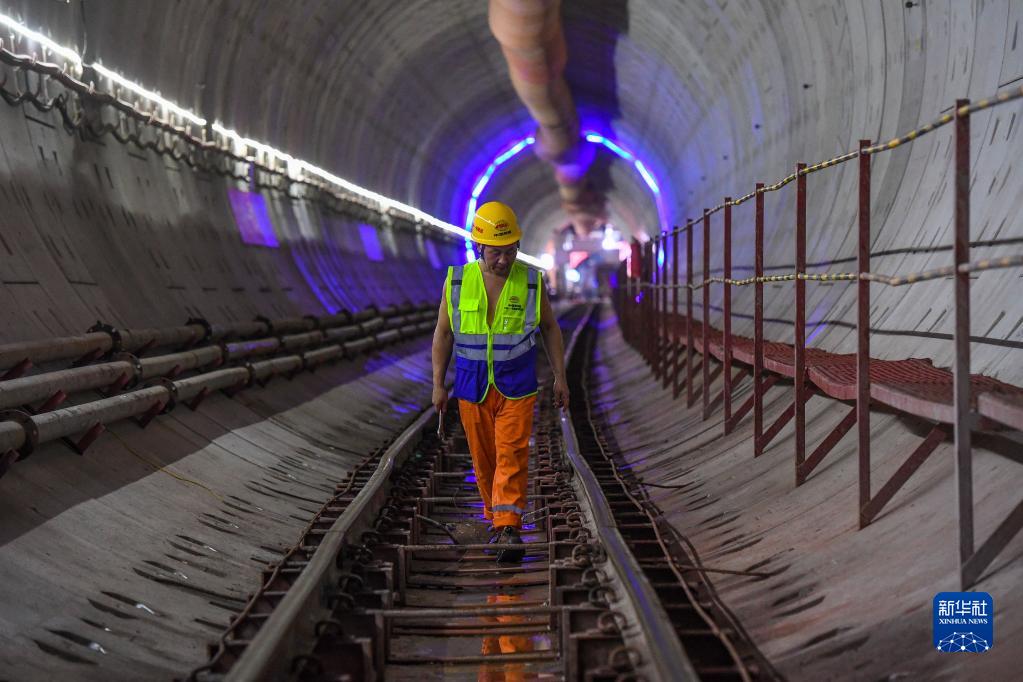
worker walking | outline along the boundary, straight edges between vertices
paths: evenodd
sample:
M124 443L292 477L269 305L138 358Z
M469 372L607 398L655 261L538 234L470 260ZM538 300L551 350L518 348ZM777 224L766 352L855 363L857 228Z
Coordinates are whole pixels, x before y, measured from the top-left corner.
M548 350L554 376L553 396L556 406L566 409L569 395L565 376L563 339L538 271L515 260L522 233L512 208L497 201L482 204L473 220L471 237L478 260L463 266L449 266L433 342L433 404L440 413L446 409L448 399L445 378L453 349L455 357L454 397L459 398L459 411L472 458L477 484L484 503L484 515L493 525L492 543L520 544L521 517L525 511L529 447L538 384L536 374L536 335L539 331ZM524 550L505 548L498 553L497 562L521 562Z

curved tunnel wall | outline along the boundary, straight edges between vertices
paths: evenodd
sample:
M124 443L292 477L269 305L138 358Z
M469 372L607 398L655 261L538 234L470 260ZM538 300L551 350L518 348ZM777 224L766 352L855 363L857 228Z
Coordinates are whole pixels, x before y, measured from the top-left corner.
M853 4L786 2L769 7L749 1L698 6L665 2L567 3L563 6L570 59L566 76L586 128L601 116L604 130L632 142L669 190L669 212L678 220L750 190L757 180L773 181L791 172L797 161L815 162L855 148L858 138L886 139L932 119L960 96L987 96L1023 72L1023 48L1017 48L1019 4L953 2ZM60 6L10 2L30 23L50 27L56 39L86 45L87 56L118 67L205 115L317 163L373 189L460 224L470 181L508 142L532 131L506 75L503 59L487 28L486 3L374 3L370 6L311 2L299 13L272 4L224 3L212 9L202 2L84 5ZM873 161L873 252L901 251L872 261L876 272L901 273L948 264L951 239L950 133L948 127ZM1023 234L1012 212L1023 181L1009 166L1021 149L1013 104L974 117L973 240L1011 242ZM889 332L874 349L884 357L929 356L946 365L951 353L947 282L897 289L875 287L872 326ZM985 274L975 282L973 334L1011 345L975 345L975 368L1011 381L1023 379L1007 357L1023 339L1023 309L1007 292L1019 279L1013 270ZM853 256L856 169L847 164L809 178L808 261L820 263ZM558 190L542 163L516 163L515 175L492 186L529 218L525 248L536 252L566 220L556 212L530 210ZM813 345L850 351L853 291L838 284L808 286L809 320L830 322L820 331L810 330ZM793 189L767 196L767 264L783 270L792 262ZM791 284L769 289L768 334L783 341L790 333ZM610 196L651 218L647 197L619 171L610 174ZM736 266L750 266L751 205L735 210ZM751 312L751 290L739 289L734 309L741 315ZM1008 247L977 248L978 258ZM933 338L905 338L905 332L923 332ZM738 321L737 332L749 333L749 322Z
M801 5L768 15L753 4L744 8L744 25L759 27L752 35L736 35L731 42L740 48L722 56L723 71L713 74L718 87L686 147L685 183L692 191L685 213L692 218L723 200L711 188L742 196L760 179L771 183L792 172L796 161L816 162L856 148L858 137L886 140L936 118L960 97L983 98L1018 78L1023 70L1023 54L1015 44L1020 8L1008 2L979 5L966 3L880 4L845 9ZM872 175L872 271L899 274L950 265L952 237L952 128L948 126L898 150L874 157ZM1014 252L1023 230L1015 216L1020 177L1012 166L1021 144L1015 120L1019 107L1010 105L972 117L972 240L996 244L974 249L974 258ZM903 288L873 287L871 326L881 331L874 337L873 354L884 358L929 357L947 367L953 356L951 282L940 281ZM848 271L856 268L850 261L826 266L826 262L855 256L856 166L851 163L808 177L808 261L814 271ZM1023 339L1023 309L1011 294L1020 273L1010 270L985 274L974 281L972 335L1012 345L974 344L974 369L1018 383L1022 378L1019 362L1010 360ZM844 353L854 351L855 291L850 285L808 285L807 320L828 322L820 332L807 331L813 345ZM795 192L793 185L766 197L767 265L792 272ZM781 340L791 339L792 284L767 286L768 336ZM753 201L733 212L734 264L752 266ZM737 289L736 310L752 314L752 290ZM698 54L715 54L709 39L694 46ZM721 268L720 250L712 248L712 268ZM736 331L752 335L748 318ZM720 290L715 286L711 305L720 306ZM720 16L722 28L737 25ZM720 248L720 233L711 233ZM926 335L907 339L905 333Z
M89 141L66 134L56 110L45 114L28 105L22 108L0 107L0 125L3 129L0 189L4 300L2 342L80 333L98 320L120 327L172 326L194 316L225 324L264 315L272 318L327 313L407 302L430 303L438 296L443 264L458 260L461 242L405 227L393 226L372 216L345 215L312 191L300 198L295 190L250 190L246 183L192 170L185 163L117 143L111 136ZM247 244L241 232L246 223L231 206L230 195L240 198L242 213L254 206L264 214L257 223L274 246Z

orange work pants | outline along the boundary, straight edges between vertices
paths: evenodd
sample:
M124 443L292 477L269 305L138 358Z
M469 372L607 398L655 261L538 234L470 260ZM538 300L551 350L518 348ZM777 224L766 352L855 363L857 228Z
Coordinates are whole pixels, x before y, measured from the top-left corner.
M528 471L529 441L532 430L533 415L536 396L518 399L508 399L501 395L494 386L490 386L484 399L480 404L459 399L459 411L471 454L478 488L484 503L484 515L498 528L505 526L521 527L521 515L525 512Z

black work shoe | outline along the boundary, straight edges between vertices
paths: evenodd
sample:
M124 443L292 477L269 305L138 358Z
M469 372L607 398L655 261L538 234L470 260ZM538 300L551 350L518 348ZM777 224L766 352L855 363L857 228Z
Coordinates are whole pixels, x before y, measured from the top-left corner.
M491 541L492 544L515 544L519 545L524 544L517 529L511 526L504 526L499 532L495 534ZM497 563L519 563L524 559L525 550L514 548L503 548L497 552Z

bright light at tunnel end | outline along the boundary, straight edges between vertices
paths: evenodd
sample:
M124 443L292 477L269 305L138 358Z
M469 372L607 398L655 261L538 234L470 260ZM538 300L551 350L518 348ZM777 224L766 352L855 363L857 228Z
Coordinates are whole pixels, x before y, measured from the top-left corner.
M386 214L391 210L397 210L428 226L462 237L466 235L462 228L437 218L417 208L389 198L348 181L310 163L292 156L267 144L243 136L215 121L211 126L214 132L229 140L244 154L251 150L287 164L289 175L298 180L303 173L312 176L376 204L382 214ZM70 62L78 69L88 66L113 83L156 105L165 111L198 126L205 126L208 122L196 113L178 105L137 83L98 63L86 64L76 50L59 44L46 36L29 28L9 15L0 13L0 26L6 27L23 38ZM531 136L506 152L494 162L499 165L535 141ZM533 267L541 268L540 259L520 252L517 258Z
M636 155L621 144L593 131L583 131L583 138L588 142L603 146L628 163L634 168L653 195L661 228L669 223L666 214L659 184L648 168ZM470 230L480 197L498 168L536 142L535 136L528 136L497 155L475 182L466 206L465 221L465 230ZM533 260L530 264L545 270L552 269L553 261L543 257L549 254L543 254L539 260L520 253L519 258L527 262L527 258ZM467 239L467 257L470 261L474 259Z

